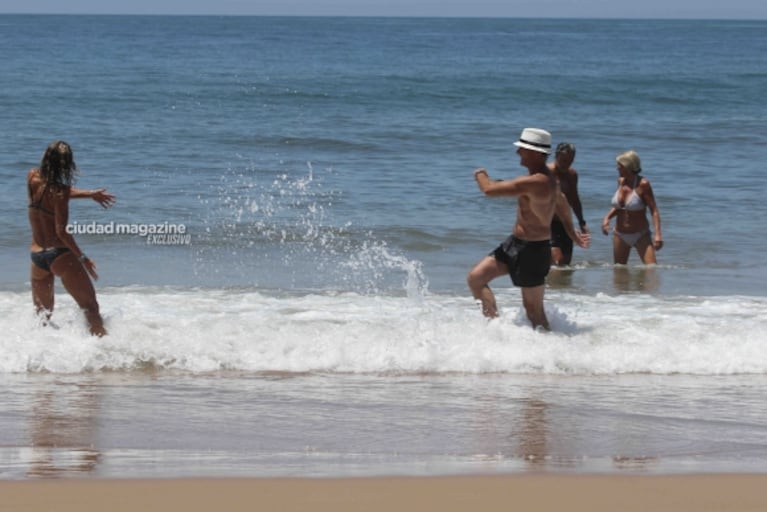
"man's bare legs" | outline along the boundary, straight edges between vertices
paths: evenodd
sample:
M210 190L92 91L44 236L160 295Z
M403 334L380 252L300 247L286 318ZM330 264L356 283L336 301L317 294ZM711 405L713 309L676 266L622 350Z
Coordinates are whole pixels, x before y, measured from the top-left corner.
M509 274L508 266L491 256L486 256L468 273L467 282L474 298L481 301L483 315L488 318L494 318L498 316L497 304L493 293L489 286L489 282L498 277ZM534 328L540 326L547 330L551 329L545 314L543 301L544 297L545 285L534 287L525 287L521 288L523 304L528 318Z
M542 327L546 330L551 330L544 309L544 297L545 285L541 285L534 287L525 287L521 288L523 303L527 316L531 323L533 328Z
M552 264L556 266L565 266L570 264L572 257L572 253L568 254L564 253L559 247L552 247L551 250L552 260Z
M492 291L489 287L489 282L496 278L509 273L507 265L497 260L491 256L487 256L480 261L469 273L467 277L467 282L474 298L481 301L483 315L488 318L494 318L498 316L497 307L495 297Z

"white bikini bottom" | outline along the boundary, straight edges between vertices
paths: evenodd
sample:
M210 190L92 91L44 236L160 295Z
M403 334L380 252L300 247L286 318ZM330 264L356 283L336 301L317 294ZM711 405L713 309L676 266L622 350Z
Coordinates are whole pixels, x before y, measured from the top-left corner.
M651 233L649 229L646 229L641 231L633 233L622 233L614 229L614 234L630 247L635 247L636 243L643 237L647 234L649 234L651 238Z

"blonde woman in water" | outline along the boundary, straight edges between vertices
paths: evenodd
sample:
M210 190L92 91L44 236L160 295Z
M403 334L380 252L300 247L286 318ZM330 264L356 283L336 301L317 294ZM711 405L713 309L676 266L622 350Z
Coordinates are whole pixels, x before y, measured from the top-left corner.
M616 156L616 167L619 173L618 187L612 199L611 208L604 218L602 224L602 232L607 235L610 229L610 220L615 216L616 222L613 232L613 247L614 263L626 265L632 248L635 248L644 264L653 264L657 263L656 254L663 246L660 216L650 182L639 174L642 170L639 155L634 151L628 151ZM647 215L648 209L652 218L654 232L651 230Z

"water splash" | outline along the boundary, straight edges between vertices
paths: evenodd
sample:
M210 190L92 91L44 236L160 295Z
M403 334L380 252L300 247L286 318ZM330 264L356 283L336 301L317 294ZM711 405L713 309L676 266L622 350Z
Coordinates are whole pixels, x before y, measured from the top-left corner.
M360 229L336 211L336 206L345 199L340 191L325 188L325 179L335 174L331 167L317 172L310 162L306 162L306 171L300 173L264 171L251 166L245 171L222 178L218 192L219 204L210 210L206 239L197 253L197 273L201 274L212 271L222 274L221 268L212 269L225 257L230 267L251 278L256 286L264 283L281 288L321 288L370 294L389 293L419 296L427 292L428 286L421 262L411 259L379 238L369 229ZM283 276L282 283L277 277Z

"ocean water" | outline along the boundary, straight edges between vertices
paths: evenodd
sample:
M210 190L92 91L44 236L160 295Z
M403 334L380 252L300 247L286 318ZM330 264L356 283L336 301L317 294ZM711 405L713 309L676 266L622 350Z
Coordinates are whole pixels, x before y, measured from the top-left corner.
M767 21L61 16L0 16L1 175L8 186L0 201L0 383L6 394L0 402L0 479L66 476L311 476L539 471L684 472L767 470L767 301L762 224L767 212L758 183L766 155ZM481 165L499 179L523 174L512 143L526 125L547 128L556 142L575 142L580 194L594 242L588 250L576 249L572 267L550 272L546 297L553 333L534 332L525 321L518 290L503 278L494 283L503 315L488 324L464 285L467 270L510 233L516 202L482 197L471 175ZM59 284L53 327L41 328L30 307L25 177L50 141L61 138L73 144L82 188L106 187L118 195L118 205L107 211L87 199L72 204L71 220L78 242L99 267L97 291L110 336L99 341L88 337L81 314ZM638 150L659 204L665 243L657 266L644 267L633 253L626 267L613 266L610 239L598 231L616 185L615 156L626 149Z

